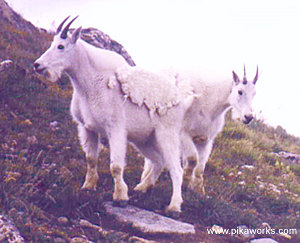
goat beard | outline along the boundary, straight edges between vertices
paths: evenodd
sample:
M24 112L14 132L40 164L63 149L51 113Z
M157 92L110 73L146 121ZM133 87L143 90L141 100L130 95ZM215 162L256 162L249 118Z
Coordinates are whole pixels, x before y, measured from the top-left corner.
M45 73L43 73L43 76L48 80L51 82L57 82L61 77L63 70L62 70L58 68L54 69L56 70L48 70L50 69L45 70Z

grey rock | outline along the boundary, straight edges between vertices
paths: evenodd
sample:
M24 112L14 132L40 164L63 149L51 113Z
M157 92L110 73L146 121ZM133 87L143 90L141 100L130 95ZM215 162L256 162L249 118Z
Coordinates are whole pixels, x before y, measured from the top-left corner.
M71 239L70 243L92 243L92 242L84 238L80 237L75 237Z
M159 243L156 241L148 240L140 237L134 236L133 236L129 238L128 241L130 243Z
M282 151L277 154L282 158L286 160L284 161L288 164L299 164L300 162L300 154L296 154L288 152Z
M5 60L1 62L0 65L0 72L2 72L12 67L13 65L13 61L11 60Z
M250 243L278 243L278 242L270 238L261 238L259 239L251 240Z
M158 214L153 212L142 209L129 205L124 208L118 207L114 207L111 202L105 202L104 205L107 213L116 217L117 220L124 224L130 225L134 228L146 234L195 234L195 229L193 225L186 223L181 222Z
M54 239L53 242L56 243L67 243L67 241L65 239L58 237Z
M250 231L248 227L244 225L240 225L239 227L238 225L239 235L240 237L246 240L249 239L254 238L255 236L255 235L250 233Z
M90 44L100 48L108 50L113 51L123 56L126 61L127 61L129 65L134 66L136 65L131 57L122 45L116 41L110 38L110 36L99 30L95 28L85 28L87 29L82 29L81 34L81 39L85 41Z
M19 230L14 226L12 221L7 217L1 214L0 215L0 242L22 243L25 242L23 237L20 234Z
M64 225L68 223L69 221L67 217L62 216L57 218L57 222L61 225Z

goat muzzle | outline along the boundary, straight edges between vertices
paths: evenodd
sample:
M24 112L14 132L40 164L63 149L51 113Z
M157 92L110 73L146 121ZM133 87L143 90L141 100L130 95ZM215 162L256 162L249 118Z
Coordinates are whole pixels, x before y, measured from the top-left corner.
M35 62L34 65L34 71L39 74L44 75L45 73L46 68L41 66L39 63Z

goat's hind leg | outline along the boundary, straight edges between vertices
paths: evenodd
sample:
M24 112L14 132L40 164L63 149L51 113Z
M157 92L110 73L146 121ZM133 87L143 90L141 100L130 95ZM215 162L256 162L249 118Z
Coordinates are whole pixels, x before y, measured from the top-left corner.
M84 183L81 189L90 189L94 190L96 189L99 176L98 175L97 168L98 160L100 152L100 146L98 134L87 129L82 125L78 125L78 132L79 138L82 148L84 151L86 156L87 164L87 171Z
M141 180L141 181L134 189L135 191L139 191L144 193L152 186L153 186L159 177L161 173L163 168L161 163L157 163L159 162L156 160L151 161L149 158L145 158L144 163L144 169L142 173Z
M173 190L171 200L169 204L165 210L169 213L173 213L177 214L181 212L182 196L183 170L181 166L180 155L180 141L179 136L176 135L176 132L168 130L167 128L163 128L156 131L156 136L159 146L159 150L161 151L163 158L165 167L169 170L170 175L172 182L172 186Z
M149 176L150 172L151 174L153 170L153 162L149 159L145 157L144 160L144 164L143 171L141 177L141 182L144 181L147 176Z

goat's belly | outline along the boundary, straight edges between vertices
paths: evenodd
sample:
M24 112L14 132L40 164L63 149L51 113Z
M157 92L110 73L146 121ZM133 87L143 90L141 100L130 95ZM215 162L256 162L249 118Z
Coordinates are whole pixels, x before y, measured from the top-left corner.
M150 135L153 131L154 127L154 123L150 117L149 112L144 106L140 107L134 104L128 103L127 103L125 107L126 107L125 113L126 119L126 128L128 136L128 139L132 142L138 142L145 141Z
M150 136L154 129L151 123L150 123L146 120L134 119L129 121L131 122L128 124L127 125L128 138L131 142L138 143L145 141Z

